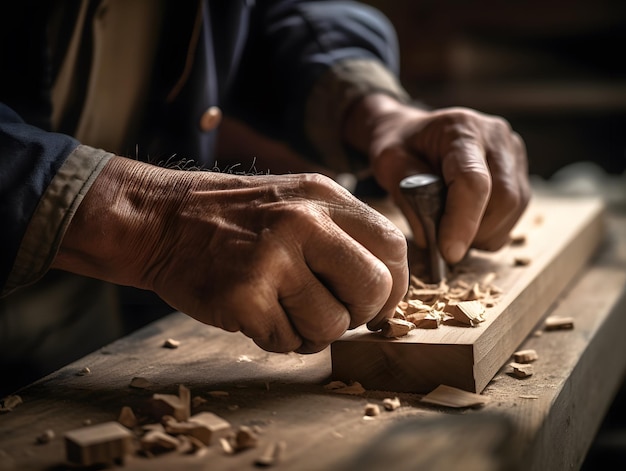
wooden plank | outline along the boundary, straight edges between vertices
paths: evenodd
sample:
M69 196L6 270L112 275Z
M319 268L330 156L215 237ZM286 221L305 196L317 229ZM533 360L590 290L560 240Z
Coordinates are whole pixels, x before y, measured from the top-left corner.
M522 341L537 325L552 303L587 263L596 250L604 235L604 205L596 198L582 199L535 196L526 212L513 232L526 234L526 242L520 246L510 245L495 253L474 251L456 268L475 273L477 281L490 272L496 273L495 284L503 290L503 295L495 306L486 309L485 321L474 327L443 325L436 329L414 329L407 336L396 339L385 338L362 327L348 332L331 346L333 377L344 382L358 381L367 389L422 393L429 392L441 383L474 392L481 392ZM516 266L515 259L527 256L531 261L527 266ZM385 208L385 212L395 222L400 220ZM396 223L405 233L408 229Z
M220 470L253 469L253 463L270 443L285 442L285 455L275 469L359 471L422 469L468 469L578 469L626 369L626 342L621 341L626 327L626 216L609 228L610 241L604 245L599 257L563 293L548 315L573 316L576 328L530 336L519 348L536 350L535 375L520 381L501 370L483 392L492 399L484 408L459 411L425 405L418 394L406 393L391 394L368 390L357 396L340 395L324 388L331 374L329 349L314 355L265 353L246 337L205 326L177 312L78 361L17 392L25 401L0 417L0 469L74 469L66 462L63 434L82 426L87 419L96 424L117 419L121 407L127 405L139 412L154 393L178 394L180 383L190 387L192 397L200 395L208 401L193 408L192 413L213 412L236 427L243 425L260 427L259 447L228 456L214 445L202 457L170 452L150 458L135 454L126 461L122 469L132 471L161 469ZM364 407L369 403L382 404L387 397L399 397L401 408L364 419ZM48 444L38 444L36 437L49 428L57 435ZM134 376L149 380L147 390L128 387ZM161 348L166 338L181 339L180 347L174 350ZM87 366L93 372L89 375L77 375ZM211 395L218 390L228 394Z

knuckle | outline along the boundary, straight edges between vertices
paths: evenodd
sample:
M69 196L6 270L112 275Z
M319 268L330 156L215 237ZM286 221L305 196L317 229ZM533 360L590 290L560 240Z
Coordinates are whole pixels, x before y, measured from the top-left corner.
M492 125L500 134L513 136L513 131L510 122L506 118L499 116L491 116Z
M331 343L304 341L297 349L293 350L301 354L312 354L317 353L321 351L327 347Z
M463 174L464 183L468 188L471 194L490 194L492 189L492 184L493 184L491 175L481 169L477 170L470 169Z
M347 304L348 311L350 316L350 329L369 321L375 317L386 303L393 290L393 281L389 270L381 264L377 269L373 269L368 275L361 280L360 287L353 301Z
M506 211L507 213L520 207L523 201L523 196L518 186L513 184L514 183L509 181L507 182L503 182L498 188L496 193L495 191L492 199L498 208L502 208L502 211Z
M476 248L481 250L493 252L497 251L503 247L509 240L508 235L503 235L493 236L488 239L482 240L478 240L472 245Z
M336 192L344 193L346 190L329 177L318 173L301 174L300 177L299 186L305 195L324 196L330 193L338 193Z

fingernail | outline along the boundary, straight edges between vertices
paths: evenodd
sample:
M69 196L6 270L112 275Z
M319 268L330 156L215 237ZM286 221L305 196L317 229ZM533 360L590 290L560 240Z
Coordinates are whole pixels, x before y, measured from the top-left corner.
M466 248L464 244L460 242L454 242L448 247L444 255L446 259L449 263L456 263L460 261L464 256L466 252Z

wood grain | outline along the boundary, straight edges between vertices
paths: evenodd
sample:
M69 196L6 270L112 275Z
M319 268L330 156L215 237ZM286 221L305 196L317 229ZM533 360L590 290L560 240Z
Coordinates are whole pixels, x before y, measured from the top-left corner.
M228 456L212 445L203 457L169 452L154 458L132 456L121 469L133 471L164 469L207 470L232 470L253 469L254 462L271 443L285 443L284 457L272 469L281 470L394 471L435 469L501 471L579 469L599 425L626 372L626 342L622 341L626 324L626 213L617 219L614 214L609 218L607 236L599 253L549 308L548 315L573 317L576 328L529 336L519 348L537 351L533 376L522 380L513 378L502 368L482 392L492 399L484 408L459 411L425 405L418 394L366 390L362 395L352 396L333 393L324 388L331 374L329 349L314 355L274 354L264 352L242 334L232 334L202 324L177 312L101 349L17 392L25 401L0 417L0 470L51 470L76 469L66 462L63 435L89 420L95 424L117 419L121 406L130 405L142 420L141 408L156 393L177 394L181 383L189 387L193 397L202 396L208 401L193 407L192 413L213 412L237 427L244 425L260 427L259 447ZM365 421L363 411L366 403L382 404L389 397L398 397L402 407ZM144 377L150 383L145 390L128 387L133 377ZM55 438L43 445L35 439L46 429L55 431ZM174 350L161 348L166 338L181 339L180 347ZM87 366L93 372L89 375L77 375ZM228 394L212 395L217 390Z
M473 251L454 270L474 272L479 279L492 271L496 273L495 284L504 291L496 306L486 309L485 321L474 327L442 325L437 329L414 329L407 336L396 339L385 338L362 327L348 332L331 346L333 378L346 382L358 381L367 389L427 393L442 383L473 392L481 392L498 370L540 321L550 306L593 256L604 235L604 207L601 201L594 199L567 199L537 195L512 233L524 233L527 239L523 245L509 245L495 253ZM406 233L407 229L392 211L384 207L385 212ZM530 264L521 267L514 261L521 256L530 258Z

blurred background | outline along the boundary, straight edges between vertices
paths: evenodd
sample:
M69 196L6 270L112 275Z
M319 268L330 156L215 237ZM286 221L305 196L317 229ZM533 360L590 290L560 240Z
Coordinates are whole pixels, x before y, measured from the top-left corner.
M473 0L365 0L387 15L396 28L401 52L401 80L411 95L431 107L464 106L505 117L525 140L531 174L570 194L600 194L624 210L626 203L626 0ZM623 385L608 413L582 467L583 471L601 469L610 462L612 469L626 469L626 389Z
M574 162L593 161L610 174L621 174L626 168L626 4L623 0L381 0L365 0L387 15L396 28L401 52L401 80L412 96L433 107L465 106L505 117L523 137L527 146L531 173L548 178L565 165Z

